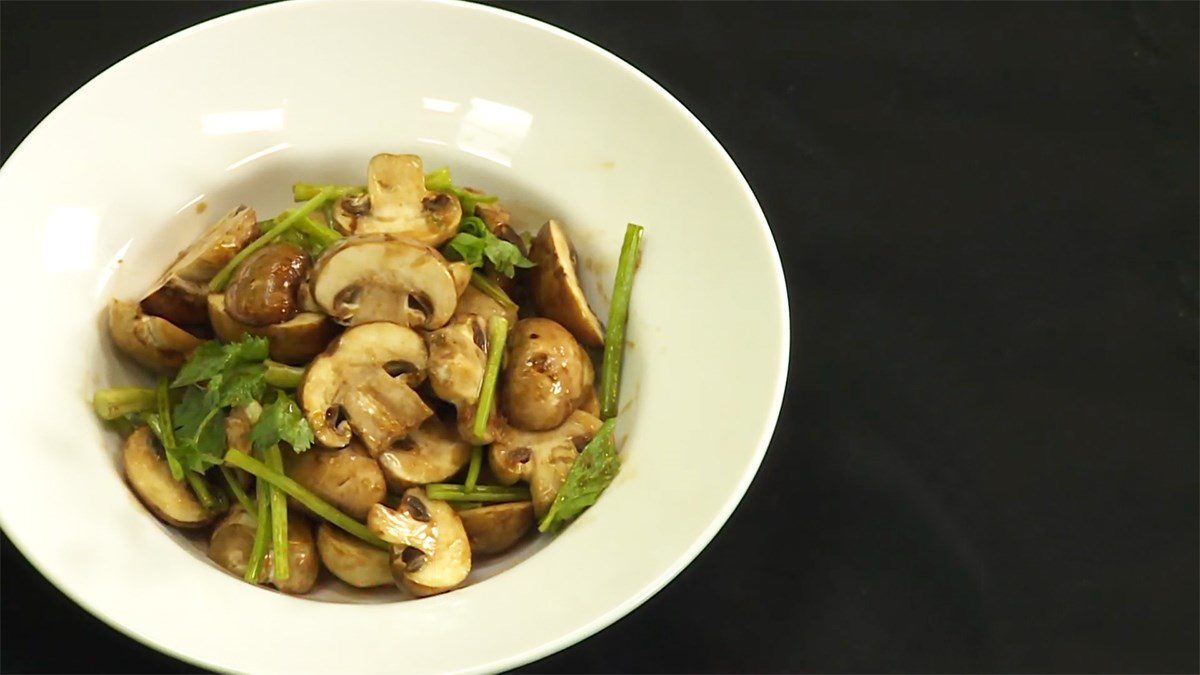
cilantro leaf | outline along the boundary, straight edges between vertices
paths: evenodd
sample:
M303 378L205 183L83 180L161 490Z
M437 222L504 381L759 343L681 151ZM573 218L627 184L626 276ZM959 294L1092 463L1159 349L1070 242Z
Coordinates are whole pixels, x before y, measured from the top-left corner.
M601 494L612 482L619 470L620 463L615 446L614 433L616 418L612 418L604 423L573 464L550 509L539 525L539 532L556 531L579 515L596 502Z
M484 260L484 254L487 244L486 239L469 234L460 232L448 243L448 247L456 253L460 259L475 268L482 267Z
M526 268L532 267L534 263L524 256L516 245L494 235L478 217L472 216L461 219L459 232L446 246L465 262L475 268L483 266L485 260L491 262L497 271L511 278L515 273L515 267Z
M177 374L171 387L181 387L211 379L229 367L246 363L262 362L268 355L268 340L263 337L247 335L237 342L225 344L216 341L207 341L199 346Z
M258 420L251 429L251 440L255 450L261 450L281 442L288 442L295 452L304 452L312 446L314 439L312 430L294 399L286 393L276 389L276 397L274 401L264 406Z
M265 376L266 366L260 363L235 367L217 375L210 379L206 387L206 402L211 407L243 406L260 399L265 394L266 388Z
M210 467L221 463L226 447L225 420L226 415L222 407L208 405L206 392L196 387L188 387L180 403L175 406L173 415L174 431L176 446L174 452L177 459L185 469L201 473Z

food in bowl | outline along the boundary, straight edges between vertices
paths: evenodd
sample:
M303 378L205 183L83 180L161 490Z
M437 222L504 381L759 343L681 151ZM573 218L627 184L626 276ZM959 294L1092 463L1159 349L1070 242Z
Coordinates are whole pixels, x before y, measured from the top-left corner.
M159 375L155 388L123 387L98 391L92 400L97 414L124 437L121 459L128 485L150 512L174 528L209 530L208 555L216 564L249 582L300 595L312 589L322 566L338 579L359 589L396 584L416 597L446 592L466 583L474 557L504 554L530 533L558 531L596 501L620 468L614 439L626 321L643 228L629 224L619 260L607 325L601 323L581 290L573 248L563 225L550 219L533 236L521 232L496 196L454 184L446 167L427 174L417 155L381 153L370 159L365 187L295 183L292 197L300 205L264 221L248 206L233 208L183 251L142 299L110 302L107 328L122 354Z

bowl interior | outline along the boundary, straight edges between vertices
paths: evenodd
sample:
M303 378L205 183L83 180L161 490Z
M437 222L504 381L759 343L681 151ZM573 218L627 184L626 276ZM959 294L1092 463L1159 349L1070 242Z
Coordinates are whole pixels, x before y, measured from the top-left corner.
M32 562L72 598L109 623L158 648L213 668L240 670L379 670L381 664L417 671L497 670L527 661L587 636L632 609L673 577L723 525L756 470L778 414L787 361L787 305L778 257L760 209L738 171L709 133L668 94L613 56L554 28L486 7L442 3L305 2L274 5L234 14L175 35L125 60L73 95L31 134L0 171L0 193L12 258L0 271L8 317L19 318L0 340L12 359L2 410L11 433L0 478L0 525ZM271 215L289 203L289 184L296 180L360 182L369 156L380 151L420 153L430 168L449 164L459 181L499 193L525 228L537 227L548 215L563 219L584 262L585 289L601 317L626 222L647 226L641 267L635 282L618 438L623 441L621 474L598 504L557 538L544 538L482 569L473 586L414 602L378 603L383 595L322 591L326 604L264 592L216 570L193 543L157 524L121 483L115 440L95 422L88 401L95 388L146 378L116 358L102 330L102 308L110 296L137 296L200 228L240 202ZM324 645L315 649L271 650L258 636L265 621L299 644ZM334 43L338 49L296 49Z

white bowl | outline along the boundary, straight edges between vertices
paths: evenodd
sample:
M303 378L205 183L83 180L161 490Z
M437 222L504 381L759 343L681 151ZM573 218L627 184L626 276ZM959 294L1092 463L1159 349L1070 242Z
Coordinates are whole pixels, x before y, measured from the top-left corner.
M618 58L561 30L504 11L468 4L304 2L272 5L224 16L165 39L123 60L71 96L32 132L0 171L6 258L0 270L5 296L4 472L0 472L0 525L33 564L71 598L117 629L170 654L214 669L248 671L482 671L509 668L559 650L601 629L646 600L691 561L728 518L760 464L778 414L787 370L788 312L780 261L762 212L740 172L710 133L670 94ZM501 194L528 228L553 215L564 220L588 269L587 289L601 317L626 221L645 225L644 257L635 283L619 437L623 439L623 470L600 502L569 528L485 569L466 588L428 599L367 604L289 597L242 583L209 563L196 543L161 525L141 507L120 479L116 439L97 424L87 403L95 389L145 377L116 358L102 330L102 309L108 297L137 295L202 226L241 201L270 215L287 205L291 181L361 182L368 157L380 151L418 152L430 167L450 165L460 180ZM325 589L324 600L378 600Z

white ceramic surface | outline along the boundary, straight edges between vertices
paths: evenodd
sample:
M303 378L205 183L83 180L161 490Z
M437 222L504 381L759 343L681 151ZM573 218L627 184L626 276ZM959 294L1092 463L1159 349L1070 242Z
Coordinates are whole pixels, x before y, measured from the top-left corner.
M229 15L169 37L125 59L75 93L35 129L0 170L6 252L0 270L8 328L0 339L6 355L2 413L6 431L0 480L0 525L26 556L65 593L106 622L149 645L210 668L244 671L492 671L519 665L574 643L624 615L668 582L713 537L738 502L762 459L779 411L788 359L788 309L779 258L761 210L738 169L704 127L663 89L611 54L558 29L506 12L467 4L302 2L272 5ZM601 316L626 221L646 225L643 262L635 285L620 437L624 439L623 470L602 501L559 536L523 549L524 562L492 564L465 589L433 598L386 603L322 602L280 595L244 584L210 565L198 547L151 518L120 481L116 440L95 422L87 402L94 389L144 377L117 359L101 329L102 306L111 295L136 296L202 226L242 201L269 215L286 205L291 181L361 182L368 156L380 151L418 152L430 167L449 164L459 182L483 186L504 196L526 227L554 214L567 224L588 270L587 288ZM324 599L364 599L324 590Z

